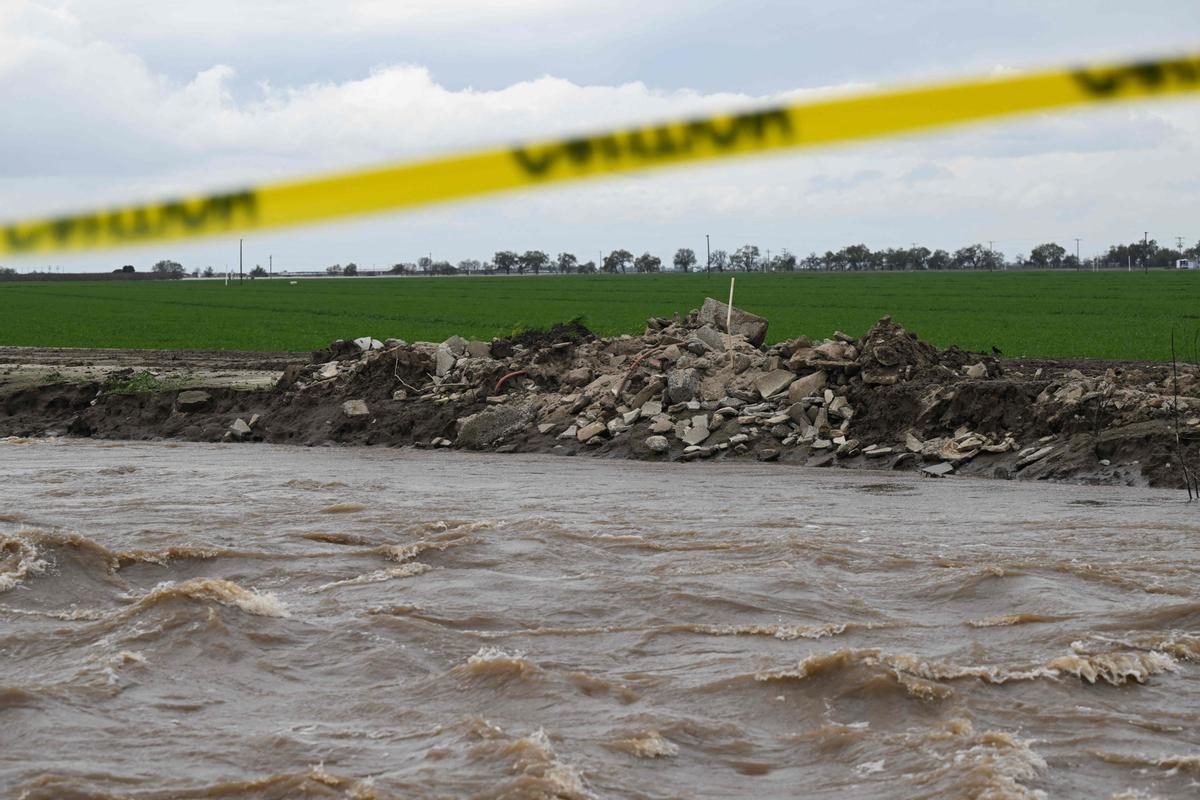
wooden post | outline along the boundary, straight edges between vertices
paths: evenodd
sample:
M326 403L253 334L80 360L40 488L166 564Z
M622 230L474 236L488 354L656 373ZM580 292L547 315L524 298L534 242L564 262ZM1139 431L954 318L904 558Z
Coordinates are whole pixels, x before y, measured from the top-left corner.
M731 321L733 305L735 278L731 276L729 299L727 307L726 334L726 346L729 353L729 358L731 367L734 361L733 352L731 345Z

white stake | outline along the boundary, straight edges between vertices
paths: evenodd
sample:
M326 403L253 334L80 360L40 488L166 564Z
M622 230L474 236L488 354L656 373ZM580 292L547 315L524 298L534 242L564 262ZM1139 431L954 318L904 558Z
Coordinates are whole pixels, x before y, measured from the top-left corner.
M730 364L733 365L733 351L730 343L731 331L731 321L733 305L735 278L731 276L729 299L727 307L726 342L726 346L730 356Z

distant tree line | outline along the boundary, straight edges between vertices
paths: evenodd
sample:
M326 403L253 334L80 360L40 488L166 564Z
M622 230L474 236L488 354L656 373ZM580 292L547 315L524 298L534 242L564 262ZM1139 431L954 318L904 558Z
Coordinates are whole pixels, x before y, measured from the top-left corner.
M1104 254L1081 260L1059 243L1047 242L1009 258L1001 251L978 243L951 251L915 246L872 250L862 243L799 258L787 249L764 254L757 245L746 244L731 252L716 248L703 262L691 248L679 248L675 253L668 268L676 272L711 271L726 272L999 270L1008 269L1067 270L1089 268L1172 268L1179 259L1200 260L1200 241L1190 247L1162 247L1153 238L1110 246ZM385 271L391 274L437 275L508 274L597 274L656 273L664 270L663 260L647 251L637 256L627 249L615 249L599 261L581 262L573 253L561 252L553 257L541 250L495 252L490 260L465 259L455 264L425 256L414 262L396 263ZM161 260L149 270L155 277L182 278L188 272L177 261ZM330 265L323 271L330 276L358 276L361 270L356 263ZM250 278L267 277L268 271L257 265L248 272ZM191 271L192 276L214 277L212 266ZM132 264L113 269L114 273L135 273ZM15 270L0 266L0 277L17 275Z

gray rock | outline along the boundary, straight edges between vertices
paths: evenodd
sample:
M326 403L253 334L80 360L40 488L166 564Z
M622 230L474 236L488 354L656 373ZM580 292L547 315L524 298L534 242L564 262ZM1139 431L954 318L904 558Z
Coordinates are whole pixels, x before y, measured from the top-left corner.
M754 384L759 393L764 399L774 396L790 386L796 379L796 375L789 370L781 369L776 369L762 375L755 379Z
M501 439L522 431L533 421L534 413L529 407L518 405L496 405L459 420L458 424L457 444L461 447L475 450L484 449Z
M449 345L443 344L438 347L435 358L436 370L437 377L445 377L452 370L457 359Z
M563 377L563 383L569 386L582 386L588 384L592 379L592 371L587 367L578 367L565 373Z
M954 471L954 465L949 462L943 462L933 465L922 467L921 472L936 477L942 477Z
M236 438L240 439L250 435L251 431L250 425L243 418L238 418L229 426L229 430Z
M453 335L444 341L442 345L449 349L452 354L456 357L460 357L466 354L469 346L468 341L457 335Z
M576 435L578 441L586 443L594 438L607 431L607 425L603 422L598 421L590 424L579 429Z
M1044 458L1049 455L1055 450L1055 446L1045 446L1030 452L1022 451L1023 453L1018 459L1016 463L1016 469L1021 469Z
M178 393L176 400L176 408L181 411L186 412L193 412L205 410L212 404L212 398L209 393L199 390L188 390Z
M699 373L694 369L677 369L668 374L666 391L670 402L677 403L693 400L699 390L701 381Z
M700 323L710 325L718 331L723 331L733 334L741 334L755 347L760 347L765 339L769 324L766 319L734 307L730 317L730 330L726 331L726 321L729 308L726 304L712 298L706 298L699 312L697 319Z
M787 408L787 415L798 428L802 435L812 429L812 423L806 412L805 407L800 403L796 403Z
M470 357L477 358L487 358L491 356L491 343L477 340L472 340L467 343L467 353Z
M656 453L664 453L668 451L670 446L667 437L660 435L653 435L645 438L645 444L648 449Z
M650 400L640 405L641 417L652 418L662 413L662 405L660 401L656 400Z
M318 379L324 380L333 378L337 376L340 368L337 362L331 361L322 365L317 374Z
M987 377L987 368L985 364L981 362L966 367L964 370L966 377L973 379L981 379Z
M378 340L368 336L354 339L353 343L357 346L359 350L364 352L374 350L379 350L383 349L383 343Z
M720 352L726 351L725 335L711 325L704 325L692 332L693 336L701 341L711 349Z
M694 420L693 423L686 428L681 438L687 445L698 445L707 439L710 434L707 424L697 424Z
M805 398L818 394L826 386L827 374L823 370L795 379L788 387L788 400L794 403Z
M344 416L351 418L367 416L370 413L367 405L362 399L352 399L344 402L341 407Z

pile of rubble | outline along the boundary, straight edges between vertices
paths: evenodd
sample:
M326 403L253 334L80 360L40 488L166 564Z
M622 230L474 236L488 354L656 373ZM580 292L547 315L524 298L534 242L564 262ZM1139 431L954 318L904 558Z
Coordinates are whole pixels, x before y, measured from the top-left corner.
M1103 433L1146 422L1183 430L1189 442L1200 436L1200 381L1190 367L1176 384L1158 385L1141 375L1086 376L1075 370L1056 375L1005 370L995 358L936 348L885 317L859 339L840 332L821 342L802 337L765 347L768 321L710 298L684 318L650 318L643 335L597 339L578 323L515 339L471 341L456 336L439 343L364 338L337 342L314 355L312 364L290 366L279 384L292 403L338 401L342 419L330 428L335 441L399 416L434 420L432 425L405 424L407 440L420 446L575 453L584 451L684 461L738 456L809 464L922 469L933 476L962 471L1003 476L1060 477L1063 470L1079 473L1079 435L1092 437L1094 469L1113 467L1112 480L1122 480L1124 466L1104 457Z
M111 380L0 381L0 435L63 434L109 438L402 446L575 454L682 461L740 458L800 464L1141 485L1181 486L1181 464L1200 474L1200 366L994 357L933 347L885 316L859 338L838 332L819 342L802 337L767 345L768 320L709 299L685 317L649 319L642 335L598 338L577 322L487 342L453 337L438 343L364 337L337 342L284 369L274 389L231 383L223 373L184 383L112 373Z

